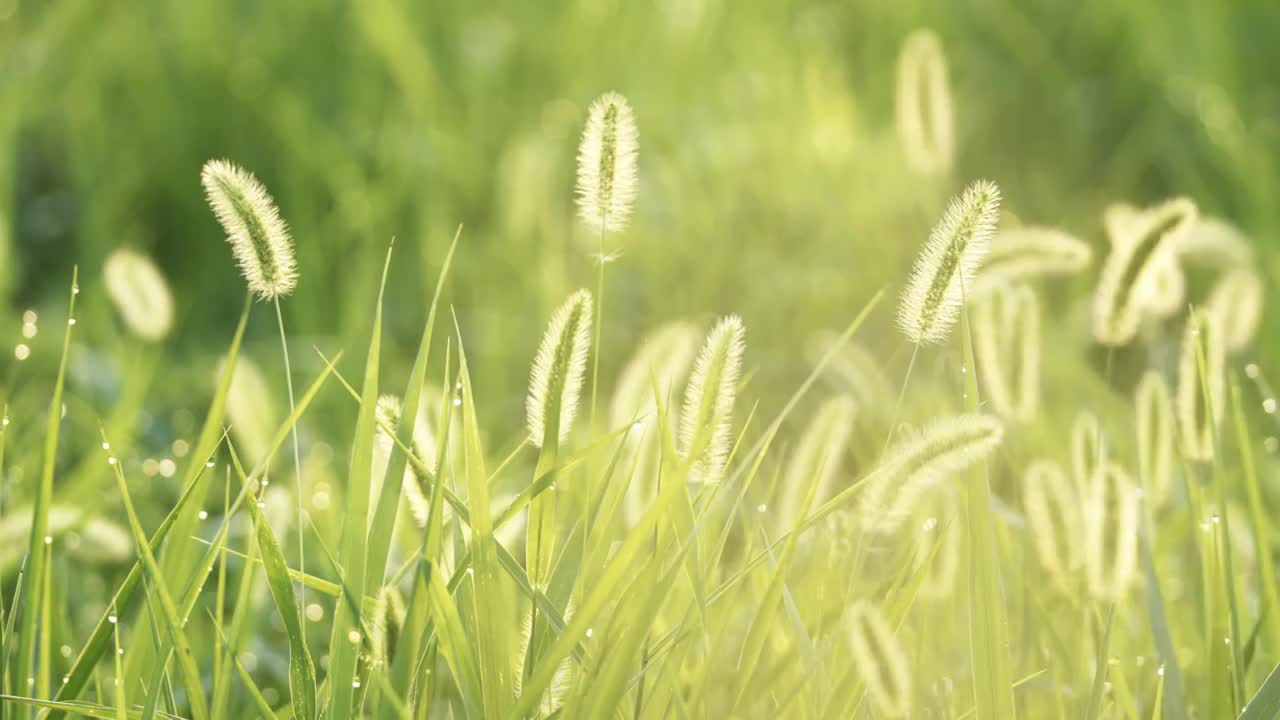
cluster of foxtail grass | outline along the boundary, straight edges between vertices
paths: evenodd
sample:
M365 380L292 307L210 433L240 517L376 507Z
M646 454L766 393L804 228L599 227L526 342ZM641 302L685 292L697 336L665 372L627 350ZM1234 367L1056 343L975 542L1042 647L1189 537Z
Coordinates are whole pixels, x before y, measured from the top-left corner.
M1251 717L1280 701L1280 600L1272 565L1269 477L1278 467L1253 432L1277 408L1264 369L1246 359L1262 330L1266 286L1242 233L1181 197L1144 209L1116 203L1097 218L1109 245L1095 271L1092 235L1043 224L997 228L1003 194L988 180L950 187L934 228L916 227L920 247L892 319L879 305L884 290L868 292L842 332L811 330L806 378L779 409L757 403L744 319L729 313L710 325L674 318L638 342L614 384L599 378L605 291L606 239L633 220L638 180L636 124L628 101L610 92L589 106L577 158L578 219L599 239L596 293L578 289L550 314L529 371L522 432L509 439L480 415L473 370L488 348L467 345L464 304L438 334L440 300L459 241L455 234L425 308L399 307L423 326L409 370L391 378L383 353L383 297L395 250L389 248L357 378L338 354L319 351L297 396L281 301L300 281L287 224L262 183L234 163L209 161L200 180L247 284L244 307L214 376L203 422L161 462L139 457L147 436L128 393L89 444L63 441L85 388L70 370L79 290L74 272L61 359L49 400L39 473L21 489L19 511L0 515L0 572L14 579L0 605L0 720L31 717L356 718L976 717L980 718ZM905 39L899 63L896 127L909 168L942 184L955 165L954 109L940 39L925 29ZM119 248L102 265L103 287L129 331L152 348L175 326L175 300L162 272L139 251ZM264 372L242 347L256 299L272 301L285 375ZM92 562L119 565L88 594L66 591L61 581ZM350 425L349 439L324 436L313 419L323 411ZM863 337L873 316L906 336ZM167 506L163 518L139 512L141 493ZM92 492L108 499L97 511L70 494ZM150 360L140 364L138 394L156 376ZM291 461L294 482L273 484L273 473ZM65 482L59 458L84 455ZM606 413L595 414L599 391L613 391ZM0 472L11 423L0 429ZM1243 398L1262 392L1261 414Z

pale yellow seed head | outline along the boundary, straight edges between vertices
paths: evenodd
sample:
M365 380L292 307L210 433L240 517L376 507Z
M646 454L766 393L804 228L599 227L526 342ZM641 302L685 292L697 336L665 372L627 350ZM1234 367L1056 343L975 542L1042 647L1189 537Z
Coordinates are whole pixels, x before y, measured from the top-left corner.
M945 174L953 166L954 148L954 125L951 94L946 61L938 35L930 29L918 29L909 34L903 43L897 67L896 110L895 114L899 141L910 169L921 175L934 176Z
M589 227L599 232L616 232L624 229L631 215L637 190L638 131L630 105L622 95L611 92L599 97L590 107L578 152L577 197L580 218Z
M213 159L204 165L201 178L210 207L225 230L234 255L250 289L260 300L270 300L290 294L296 286L297 274L293 245L288 228L266 188L249 172L229 161Z
M539 448L548 442L565 442L570 435L576 412L590 348L592 301L591 293L584 289L576 292L553 314L538 350L531 370L529 395L526 404L527 425L531 444Z
M108 295L128 327L134 334L147 341L156 342L166 337L172 328L174 311L172 295L168 284L158 268L148 257L128 248L119 248L108 256L103 267L103 275Z
M739 316L731 315L719 321L709 334L697 358L687 386L680 422L680 451L690 466L690 480L697 483L712 483L718 481L723 473L730 446L733 414L745 345L745 328Z

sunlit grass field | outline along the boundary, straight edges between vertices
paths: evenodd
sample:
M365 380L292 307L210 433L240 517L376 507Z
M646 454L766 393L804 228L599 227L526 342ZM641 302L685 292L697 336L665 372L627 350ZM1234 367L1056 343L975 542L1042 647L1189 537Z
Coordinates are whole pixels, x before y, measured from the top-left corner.
M1277 718L1280 702L1280 587L1275 582L1280 324L1268 309L1280 256L1280 95L1273 75L1280 10L1263 3L995 0L954 3L656 1L163 3L0 0L0 718L331 718Z

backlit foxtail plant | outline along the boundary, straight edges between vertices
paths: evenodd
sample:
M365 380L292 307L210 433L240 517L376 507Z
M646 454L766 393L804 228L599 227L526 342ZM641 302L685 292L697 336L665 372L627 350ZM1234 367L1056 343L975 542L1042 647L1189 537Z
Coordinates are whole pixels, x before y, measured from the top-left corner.
M209 204L225 231L234 255L251 291L261 300L270 300L290 294L296 286L297 274L293 246L288 227L267 190L251 173L226 160L211 160L203 166L201 178Z
M1140 481L1152 508L1160 507L1167 500L1172 484L1175 433L1173 404L1169 387L1164 377L1156 370L1148 370L1139 381L1135 393L1135 403L1138 467Z
M554 716L563 706L573 683L575 665L572 657L566 657L557 667L551 682L540 700L534 718L548 718ZM514 657L515 662L512 674L515 695L520 696L524 676L531 668L530 662L537 660L529 656L530 646L533 641L533 614L525 614L521 627L519 650ZM566 622L572 619L574 612L573 603L571 599L563 617Z
M1190 263L1212 265L1229 269L1251 265L1254 261L1254 253L1250 241L1238 227L1222 219L1210 217L1201 217L1179 239L1177 251L1181 259Z
M635 426L625 435L629 452L623 457L635 459L635 469L626 491L624 511L628 522L633 523L639 519L655 491L655 464L660 442L658 435L657 408L654 386L655 379L665 407L672 407L671 395L688 374L698 348L700 336L697 326L687 322L673 322L659 327L642 340L638 349L619 376L610 409L610 428L616 430L632 422Z
M800 436L798 443L787 465L780 490L779 522L786 524L795 522L798 508L811 484L818 485L813 500L814 506L818 506L830 496L834 478L839 474L858 408L852 398L839 394L824 402Z
M368 662L378 668L371 672L383 672L394 652L406 619L407 611L404 598L400 591L393 585L388 585L381 588L376 595L370 618L369 629L370 633L369 642L370 650Z
M558 460L560 446L569 439L577 409L590 347L592 296L588 290L579 290L569 297L554 313L548 325L532 365L526 411L529 442L540 450L535 479L553 472ZM541 587L550 571L554 540L554 491L540 493L530 502L526 554L530 582L536 587Z
M1184 329L1179 365L1176 407L1182 450L1187 459L1205 461L1213 459L1216 435L1224 414L1226 396L1225 351L1221 320L1217 315L1202 308L1195 308Z
M940 599L952 597L955 587L965 540L965 526L957 496L955 492L940 492L932 502L921 503L925 510L921 515L922 538L917 543L917 566L929 558L935 544L940 542L920 585L921 596ZM944 534L939 541L938 533Z
M632 110L626 98L616 92L608 92L596 99L590 107L578 150L576 191L579 216L584 224L598 233L598 267L593 345L598 349L593 359L590 407L591 421L594 426L598 378L600 337L603 318L604 282L606 255L605 239L608 232L620 232L625 228L633 210L637 189L638 132Z
M208 202L224 231L250 292L260 300L273 302L280 336L290 414L296 409L286 334L279 299L293 292L298 280L293 244L288 227L270 194L252 173L227 160L210 160L202 167L201 180ZM299 444L296 423L291 430L296 492L299 571L305 573L305 557L302 515L304 491ZM299 604L306 606L305 584L299 594Z
M952 168L954 152L954 126L951 94L946 60L937 34L930 29L919 29L912 32L904 41L897 63L896 116L898 136L910 168L921 175L934 176L948 172Z
M1168 309L1181 303L1185 289L1177 259L1176 249L1181 237L1197 219L1197 207L1188 198L1176 198L1149 210L1139 211L1124 205L1110 206L1104 215L1104 221L1111 243L1111 251L1104 262L1093 302L1093 336L1099 343L1110 346L1125 345L1133 339L1145 313L1153 311L1158 315L1167 314Z
M111 253L104 262L103 273L107 293L131 332L146 341L156 342L165 338L172 328L174 311L171 290L163 275L150 258L129 248L119 248Z
M1084 564L1084 549L1082 543L1084 518L1080 506L1083 499L1058 463L1043 459L1032 462L1026 469L1023 486L1023 500L1028 530L1039 561L1057 588L1064 593L1072 593L1075 574Z
M226 414L237 449L248 466L255 466L264 458L277 425L276 415L271 398L270 386L257 364L242 352L236 361L232 373L232 380L226 400ZM225 359L218 364L215 380L222 375Z
M1072 426L1070 441L1070 454L1072 478L1079 492L1083 495L1095 483L1097 476L1104 472L1108 459L1108 448L1097 416L1089 410L1081 410L1077 414Z
M1129 473L1116 463L1107 463L1104 472L1097 474L1084 502L1085 556L1086 574L1090 595L1102 600L1115 601L1121 598L1129 588L1137 563L1137 544L1141 506L1141 496Z
M687 386L680 421L680 451L689 466L689 479L696 483L715 483L721 478L730 448L733 413L745 344L745 328L739 316L732 315L722 318L708 335L699 353Z
M851 395L858 409L875 411L893 400L892 388L879 362L864 345L851 341L843 345L825 366L825 372L832 383L842 392ZM807 345L807 356L812 365L817 365L840 339L836 333L824 331L814 335Z
M897 531L927 493L952 476L961 472L990 455L1003 442L1004 424L994 415L966 414L934 420L920 430L906 434L885 454L885 459L868 480L861 501L862 517L868 529L884 533Z
M1264 304L1264 292L1263 283L1257 272L1249 268L1241 267L1224 272L1211 291L1206 304L1208 311L1219 317L1224 346L1227 353L1236 353L1245 349L1253 342L1261 323Z
M958 318L968 287L972 286L974 275L986 254L990 239L996 228L1000 201L1000 192L996 185L987 181L977 181L969 186L960 197L951 201L941 221L934 229L915 262L909 279L900 299L897 321L904 334L917 345L945 341Z
M985 397L997 414L1005 418L1027 423L1035 418L1039 404L1040 362L1040 310L1035 294L1028 285L1003 286L985 296L975 304L972 319L978 369L984 383Z
M379 495L395 445L393 434L401 421L402 405L400 398L385 393L379 398L377 406L372 480L370 490L371 502L376 500ZM402 484L402 500L418 528L425 528L431 506L426 485L428 481L410 461L405 467ZM436 456L435 440L427 421L430 409L436 407L429 402L430 393L423 391L424 402L419 402L419 410L412 433L411 449L415 457L422 462L425 468L434 468Z
M848 610L847 624L852 661L879 716L891 718L906 718L911 713L912 679L907 658L889 623L875 606L861 599Z
M1003 284L1022 282L1041 277L1070 275L1082 272L1092 261L1092 249L1088 244L1064 230L1046 227L1026 226L999 230L992 238L989 250L977 273L972 294L981 295Z

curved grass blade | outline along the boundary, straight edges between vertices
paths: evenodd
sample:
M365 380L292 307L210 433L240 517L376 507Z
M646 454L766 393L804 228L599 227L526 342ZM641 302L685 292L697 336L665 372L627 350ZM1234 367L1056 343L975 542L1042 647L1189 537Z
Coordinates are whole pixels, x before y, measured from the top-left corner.
M15 675L19 680L30 677L36 646L37 626L40 615L40 600L46 571L46 554L41 552L48 529L54 474L62 413L64 387L72 334L75 323L75 306L78 293L78 267L73 267L73 272L63 345L48 414L40 477L36 489L29 540L30 567L27 582L24 586L23 593L21 629L18 638L18 654ZM40 661L46 672L49 659L47 654L41 654Z

